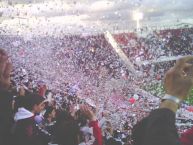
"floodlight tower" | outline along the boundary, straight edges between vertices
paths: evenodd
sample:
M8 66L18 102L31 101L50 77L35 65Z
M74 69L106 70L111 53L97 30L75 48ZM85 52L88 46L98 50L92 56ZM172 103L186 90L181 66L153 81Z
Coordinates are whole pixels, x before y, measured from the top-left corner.
M133 20L137 21L136 22L136 26L137 32L140 28L140 20L144 19L143 18L143 13L137 10L138 11L134 11L133 14Z

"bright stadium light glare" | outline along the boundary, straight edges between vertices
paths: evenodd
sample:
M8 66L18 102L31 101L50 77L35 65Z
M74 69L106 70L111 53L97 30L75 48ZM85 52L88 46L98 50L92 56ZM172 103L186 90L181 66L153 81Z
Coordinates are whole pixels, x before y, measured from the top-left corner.
M137 21L136 22L136 27L138 31L140 28L140 20L144 19L143 18L143 13L138 11L134 11L133 14L133 20Z
M133 14L133 19L136 21L142 20L143 18L143 13L138 11L134 11Z

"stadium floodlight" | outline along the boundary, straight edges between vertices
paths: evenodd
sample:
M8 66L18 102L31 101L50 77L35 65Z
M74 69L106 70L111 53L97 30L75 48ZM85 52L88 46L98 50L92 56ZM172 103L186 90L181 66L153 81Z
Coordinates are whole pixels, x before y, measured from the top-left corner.
M144 19L143 18L143 13L138 11L134 11L133 14L133 18L135 21L140 20Z
M143 13L138 11L134 11L133 14L133 20L137 21L136 22L136 27L138 31L140 27L140 20L142 20L144 15L143 14Z

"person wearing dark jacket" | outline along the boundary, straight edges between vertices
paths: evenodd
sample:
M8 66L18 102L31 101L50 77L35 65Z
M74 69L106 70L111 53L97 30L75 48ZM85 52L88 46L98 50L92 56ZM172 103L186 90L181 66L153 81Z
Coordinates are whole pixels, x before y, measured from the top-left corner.
M13 119L12 114L13 116L12 107L13 95L9 92L9 88L11 83L10 78L10 74L12 70L12 64L9 62L7 53L4 50L0 49L0 145L9 145L10 137L10 132L13 121Z
M180 139L175 125L175 114L180 105L181 101L183 101L188 95L193 86L193 65L188 62L193 61L193 56L189 56L180 59L176 62L175 66L169 70L166 74L164 82L164 86L166 91L166 95L164 96L160 105L160 108L155 110L151 112L149 116L145 118L137 124L134 127L132 133L133 145L182 145L184 140L183 135L180 141ZM193 145L193 144L192 140L188 140L190 144L187 145Z
M16 113L14 118L15 122L15 124L12 131L13 133L13 141L12 145L42 145L42 142L44 142L43 137L42 139L41 133L38 127L35 122L35 115L36 113L40 113L44 108L45 106L44 102L44 98L38 95L39 94L33 94L33 93L23 97L23 107L18 108L18 112Z
M13 98L11 93L5 90L1 89L0 92L0 145L6 145L10 143L8 143L9 141L11 128L13 124L13 119L12 102Z
M55 140L54 144L55 143L57 143L59 145L86 145L86 143L80 141L81 133L80 128L78 124L71 115L62 113L57 117L56 121L55 130L54 132ZM95 139L94 143L91 145L102 145L102 135L101 130L99 127L98 122L95 115L94 114L88 106L83 105L83 106L80 107L80 110L85 117L89 120L89 127L93 128L93 135Z
M39 124L40 129L46 133L43 134L47 134L47 140L50 142L54 141L53 140L54 127L55 127L56 122L55 118L56 120L56 110L55 108L51 106L47 106L45 110L45 112L43 116L42 115L42 120ZM46 143L48 141L45 141L45 145Z

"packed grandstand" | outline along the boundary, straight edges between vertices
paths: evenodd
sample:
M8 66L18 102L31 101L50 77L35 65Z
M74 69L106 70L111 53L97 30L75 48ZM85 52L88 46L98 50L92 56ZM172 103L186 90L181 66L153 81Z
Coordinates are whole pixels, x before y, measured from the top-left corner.
M162 82L165 73L175 62L175 60L166 60L172 56L178 57L193 54L193 28L180 28L182 29L154 31L145 37L138 37L137 33L130 33L112 34L117 44L133 64L135 71L142 75L136 77L136 74L130 71L126 64L120 58L112 46L105 37L105 34L90 36L72 35L74 36L64 36L59 38L47 37L35 37L29 40L25 40L21 37L17 36L1 36L0 40L1 48L4 48L10 55L14 66L14 70L12 76L12 86L16 93L22 88L28 91L32 91L43 92L43 96L49 100L49 103L58 109L64 109L70 111L70 107L79 105L85 103L90 105L98 110L97 115L101 124L104 135L106 135L106 125L102 124L107 121L111 123L113 130L124 134L120 141L126 143L130 143L131 128L151 111L159 106L160 98L164 94ZM190 104L192 102L187 100L184 103L182 108L178 111L176 123L180 131L184 131L192 126L193 109ZM153 60L157 60L155 63ZM120 138L120 136L115 138Z
M59 18L51 18L51 11L56 9L58 15L63 14L57 4L64 6L62 2L55 0L56 4L48 3L42 8L30 1L28 6L27 1L23 5L18 4L14 1L4 2L0 1L0 75L2 74L2 61L5 54L7 57L7 61L11 62L13 66L11 73L11 82L8 92L11 93L11 107L6 105L6 99L2 99L5 93L1 83L2 77L0 76L0 125L7 122L2 118L7 116L5 109L11 117L10 130L6 132L6 126L0 126L0 145L2 137L7 141L5 145L27 145L21 143L18 138L26 138L33 134L31 128L27 130L27 137L19 136L22 130L17 123L28 118L32 118L35 128L38 130L34 138L41 142L40 144L26 140L30 145L78 145L77 143L72 144L68 144L66 140L70 139L76 132L79 136L79 145L129 145L133 145L132 129L138 123L150 114L154 110L159 108L161 100L165 94L164 79L166 72L176 64L176 60L189 56L193 56L193 25L190 23L180 23L180 20L177 21L178 25L171 25L171 27L161 27L146 26L139 28L125 29L119 30L114 23L113 30L102 29L94 31L97 26L90 24L88 33L82 26L80 32L74 33L75 29L74 23L78 23L74 19L80 16L82 11L74 16L74 10L69 17L69 27ZM176 119L175 123L180 137L185 132L193 127L193 89L189 96L182 103L176 114ZM29 112L30 103L35 98L38 103L43 102L43 110L34 109L38 112ZM38 15L40 10L43 15L49 6L50 15L42 17ZM78 9L82 6L77 1L72 2L68 2ZM142 1L138 0L134 5L138 6ZM119 16L121 22L121 16L116 10L114 14ZM95 5L94 10L98 12L97 5ZM111 1L108 1L107 6L111 5ZM105 28L112 27L109 23ZM55 21L58 23L53 23L53 28L51 21ZM156 10L150 9L149 13ZM8 5L5 9L1 7ZM83 20L87 18L84 14ZM137 26L138 24L140 19L137 19ZM152 21L149 17L148 21ZM67 129L67 133L63 130ZM7 134L3 134L4 130Z

